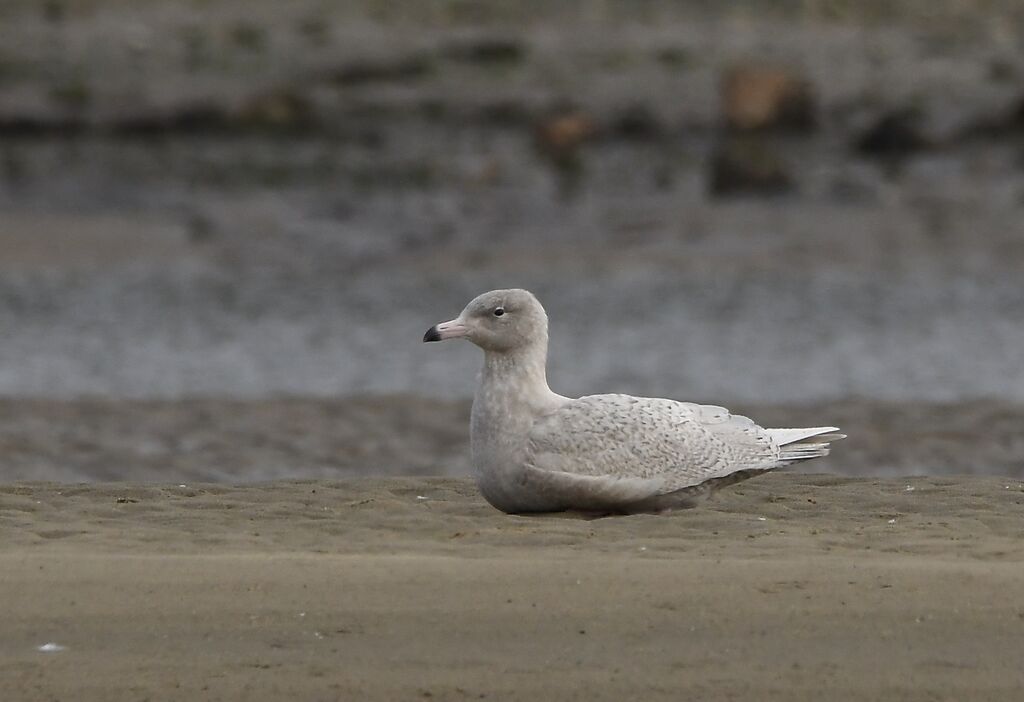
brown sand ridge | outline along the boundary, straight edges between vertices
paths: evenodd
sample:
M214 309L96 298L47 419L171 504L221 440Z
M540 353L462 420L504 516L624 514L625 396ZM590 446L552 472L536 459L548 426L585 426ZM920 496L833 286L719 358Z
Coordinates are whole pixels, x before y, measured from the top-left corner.
M775 474L737 486L703 507L670 515L599 519L505 516L483 503L470 483L461 479L373 479L259 484L244 487L26 483L0 487L0 700L263 699L517 699L1024 700L1024 545L1020 517L1024 496L1021 482L995 478L877 480ZM51 641L67 648L50 654L36 649Z

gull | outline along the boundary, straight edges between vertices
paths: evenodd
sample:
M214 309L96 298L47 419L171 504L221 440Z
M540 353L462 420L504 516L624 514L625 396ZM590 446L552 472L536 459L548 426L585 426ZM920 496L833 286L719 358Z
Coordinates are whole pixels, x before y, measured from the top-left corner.
M604 513L662 512L694 506L717 489L790 464L828 455L830 442L846 437L835 427L791 428L764 428L745 417L731 414L723 407L621 394L590 395L574 399L555 394L547 384L548 319L544 309L533 293L519 288L484 292L469 303L457 318L429 328L423 342L465 338L484 351L484 363L473 401L470 429L472 462L481 494L493 507L508 513L578 511Z

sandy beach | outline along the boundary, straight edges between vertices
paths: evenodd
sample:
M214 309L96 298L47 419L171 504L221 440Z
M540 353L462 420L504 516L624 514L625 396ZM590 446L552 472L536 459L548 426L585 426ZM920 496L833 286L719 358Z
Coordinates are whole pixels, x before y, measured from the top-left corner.
M0 624L0 698L7 700L234 699L753 699L1019 700L1024 690L1019 654L1024 644L1024 547L1019 520L1024 484L999 478L924 478L878 480L776 473L735 487L701 508L669 515L598 519L505 516L489 508L466 479L409 478L282 482L246 486L25 483L0 487L0 600L6 603ZM47 642L66 647L57 653L37 650Z

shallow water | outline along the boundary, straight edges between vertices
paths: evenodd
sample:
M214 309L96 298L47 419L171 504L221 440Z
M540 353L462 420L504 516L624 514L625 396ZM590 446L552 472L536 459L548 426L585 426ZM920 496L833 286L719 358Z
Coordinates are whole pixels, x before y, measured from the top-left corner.
M395 394L468 397L479 358L467 345L422 346L421 333L434 322L454 316L474 294L493 287L526 286L539 294L551 315L551 383L564 394L616 391L720 401L779 403L855 396L904 402L985 398L1024 401L1020 348L1024 348L1024 172L1001 144L980 143L916 159L897 171L851 156L825 137L780 143L803 161L796 194L776 199L710 199L703 167L712 135L676 134L642 141L614 140L588 146L573 174L551 167L518 130L421 124L376 126L374 140L221 138L28 140L5 145L2 156L19 164L0 183L0 234L8 254L0 269L0 395L60 398L91 395L137 397Z

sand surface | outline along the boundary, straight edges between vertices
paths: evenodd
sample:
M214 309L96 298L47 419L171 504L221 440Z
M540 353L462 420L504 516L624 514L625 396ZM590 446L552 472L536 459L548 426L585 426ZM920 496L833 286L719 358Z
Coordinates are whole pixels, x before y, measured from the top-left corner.
M671 515L600 519L504 516L489 508L465 479L422 478L284 482L245 486L24 483L0 487L0 631L0 700L235 699L519 699L1020 700L1024 692L1020 653L1024 644L1024 546L1020 517L1024 484L997 478L919 478L886 481L776 473L735 487L702 508ZM67 648L51 654L36 649L51 641Z

